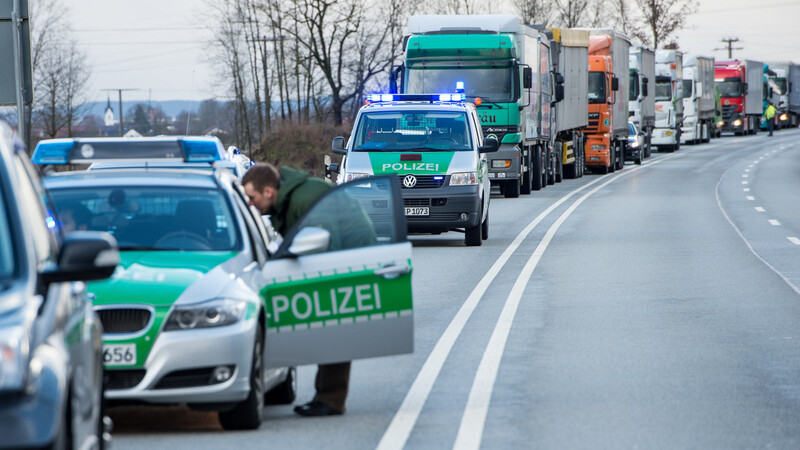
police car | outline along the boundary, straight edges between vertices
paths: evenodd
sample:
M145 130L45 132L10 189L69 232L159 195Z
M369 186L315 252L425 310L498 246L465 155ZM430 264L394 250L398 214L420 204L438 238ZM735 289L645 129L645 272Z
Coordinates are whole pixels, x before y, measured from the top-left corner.
M132 161L109 163L103 169L54 173L42 180L62 218L68 210L72 228L105 231L115 236L119 245L120 264L110 279L89 284L94 306L104 326L103 356L107 377L106 399L164 404L185 403L204 410L216 410L225 429L255 429L261 424L263 403L291 403L295 396L293 369L295 365L338 362L408 352L414 348L411 285L411 246L407 241L399 183L392 177L378 177L342 185L328 191L297 223L274 252L259 213L252 208L237 177L226 168L198 168L188 161L212 161L219 150L213 142L184 139L178 146L186 167L160 167L149 160L136 168ZM34 162L54 164L94 163L87 154L111 159L112 147L102 140L72 142L43 140L34 151Z
M490 138L484 139L475 105L466 101L463 93L430 95L388 94L370 95L366 104L359 112L347 147L342 137L333 138L332 149L334 153L344 155L342 165L333 168L339 171L338 182L347 182L374 175L393 174L401 180L405 214L410 232L439 233L454 230L464 231L466 246L479 246L488 236L490 185L485 153L498 151L497 139Z

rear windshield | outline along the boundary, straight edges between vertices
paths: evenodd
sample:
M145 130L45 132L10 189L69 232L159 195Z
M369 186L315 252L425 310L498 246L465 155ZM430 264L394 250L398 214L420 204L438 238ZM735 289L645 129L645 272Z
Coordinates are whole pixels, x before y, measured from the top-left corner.
M466 113L458 112L418 110L420 111L369 112L362 114L357 127L353 149L359 151L472 151L473 146Z

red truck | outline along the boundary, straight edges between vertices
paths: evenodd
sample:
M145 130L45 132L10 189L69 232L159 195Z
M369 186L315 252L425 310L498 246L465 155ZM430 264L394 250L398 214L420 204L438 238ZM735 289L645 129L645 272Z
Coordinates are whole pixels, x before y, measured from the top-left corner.
M728 62L720 61L715 63L715 84L720 96L722 119L719 129L723 132L732 132L737 135L754 134L758 131L761 116L763 112L763 94L762 89L763 63L757 61L747 60L741 61L736 60Z

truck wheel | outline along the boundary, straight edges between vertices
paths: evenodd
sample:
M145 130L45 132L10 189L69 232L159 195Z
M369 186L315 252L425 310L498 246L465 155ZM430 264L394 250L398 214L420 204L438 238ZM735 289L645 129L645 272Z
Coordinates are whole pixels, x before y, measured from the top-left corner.
M598 166L600 167L595 166L592 170L593 172L595 169L601 174L608 174L610 171L610 166Z
M263 419L264 388L263 377L264 368L263 359L263 353L264 335L262 325L259 323L256 330L256 338L254 343L250 377L250 391L247 398L238 404L230 411L219 412L218 416L220 423L224 429L233 430L255 429L259 428Z
M533 182L532 187L533 191L537 191L541 190L544 185L542 182L542 152L540 147L536 144L533 151L533 162L532 166L533 168L531 177Z
M519 180L512 180L506 182L503 187L503 193L505 198L518 198L520 195L520 185Z
M547 168L548 166L546 181L547 185L551 185L555 184L556 170L555 161L548 152L547 161Z
M574 179L577 178L578 162L576 158L576 161L572 164L570 164L563 166L563 174L564 178L570 179Z
M523 172L522 180L522 184L520 188L520 193L526 195L530 194L532 187L532 175L531 164L528 163L527 166L528 170ZM530 162L530 153L528 158Z

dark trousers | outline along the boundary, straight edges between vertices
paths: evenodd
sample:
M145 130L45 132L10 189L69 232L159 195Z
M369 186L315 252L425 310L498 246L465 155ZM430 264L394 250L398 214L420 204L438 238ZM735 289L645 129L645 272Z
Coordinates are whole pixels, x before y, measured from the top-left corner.
M314 400L322 403L330 407L345 412L345 403L348 391L351 362L346 362L342 363L319 365L315 381L316 394Z
M769 134L767 135L771 136L773 135L774 125L774 119L767 119L768 125Z

